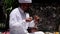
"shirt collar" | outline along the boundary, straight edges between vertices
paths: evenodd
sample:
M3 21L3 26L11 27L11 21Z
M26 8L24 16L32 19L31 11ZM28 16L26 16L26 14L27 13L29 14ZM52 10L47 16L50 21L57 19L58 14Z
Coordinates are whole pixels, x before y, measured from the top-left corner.
M18 7L20 12L23 13L24 13L24 9L23 11L20 7Z

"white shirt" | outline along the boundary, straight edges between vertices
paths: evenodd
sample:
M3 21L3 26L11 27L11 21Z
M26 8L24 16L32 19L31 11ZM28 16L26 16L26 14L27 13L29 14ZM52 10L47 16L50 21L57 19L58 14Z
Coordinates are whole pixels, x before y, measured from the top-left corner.
M30 15L28 14L30 13L24 13L24 11L20 8L15 8L10 14L9 26L10 28L10 34L24 34L28 33L27 30L28 26L29 28L29 22L28 24L25 20L26 18L26 14ZM32 25L32 24L31 23L31 25Z

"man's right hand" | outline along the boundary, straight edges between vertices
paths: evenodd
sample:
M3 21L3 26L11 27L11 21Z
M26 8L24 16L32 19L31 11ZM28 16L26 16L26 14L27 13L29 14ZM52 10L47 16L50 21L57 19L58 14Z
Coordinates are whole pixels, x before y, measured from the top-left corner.
M31 22L32 21L32 17L30 17L26 19L26 22Z

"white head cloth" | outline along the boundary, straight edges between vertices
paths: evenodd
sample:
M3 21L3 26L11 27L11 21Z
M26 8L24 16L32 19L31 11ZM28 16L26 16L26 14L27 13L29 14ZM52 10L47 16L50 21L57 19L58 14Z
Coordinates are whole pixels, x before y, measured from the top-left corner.
M19 3L32 3L32 0L18 0Z

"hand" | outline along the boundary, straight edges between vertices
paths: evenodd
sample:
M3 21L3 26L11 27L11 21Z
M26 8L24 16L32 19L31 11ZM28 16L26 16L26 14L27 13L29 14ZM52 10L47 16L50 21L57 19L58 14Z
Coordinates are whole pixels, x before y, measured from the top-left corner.
M30 17L26 19L26 22L31 22L32 21L32 17Z
M34 17L34 21L37 22L39 21L39 16L35 15Z

